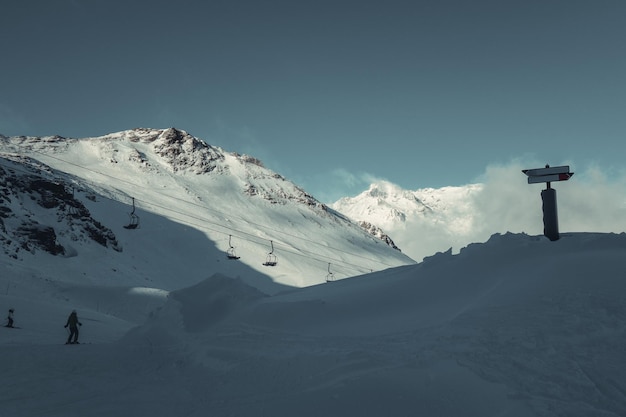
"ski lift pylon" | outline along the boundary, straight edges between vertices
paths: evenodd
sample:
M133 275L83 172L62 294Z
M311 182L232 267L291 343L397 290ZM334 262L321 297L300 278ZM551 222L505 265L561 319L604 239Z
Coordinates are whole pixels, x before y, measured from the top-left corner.
M135 206L135 200L133 196L132 201L132 210L129 214L130 220L129 224L125 225L124 228L129 229L136 229L139 225L139 216L135 214L136 207Z
M276 266L277 264L277 257L272 253L274 252L273 241L270 240L271 250L268 254L266 260L267 261L262 264L265 266Z
M229 247L227 251L227 258L232 260L236 260L241 258L240 257L236 255L235 249L232 245L231 243L232 235L229 235Z

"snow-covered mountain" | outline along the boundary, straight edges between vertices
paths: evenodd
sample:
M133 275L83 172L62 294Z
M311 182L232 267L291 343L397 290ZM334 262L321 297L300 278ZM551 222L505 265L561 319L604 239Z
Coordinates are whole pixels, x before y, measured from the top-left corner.
M31 268L33 274L61 281L142 285L168 290L193 284L215 273L242 277L265 291L274 292L286 286L300 287L324 282L330 270L334 280L415 262L396 249L387 236L375 236L326 206L288 180L264 167L258 159L213 147L183 131L172 129L135 129L95 138L75 139L59 137L0 137L0 172L6 185L1 192L0 238L3 242L3 254L18 268ZM38 272L32 260L39 250L50 254ZM51 277L46 270L52 264L62 266L63 276ZM230 261L224 254L231 249L240 259ZM128 228L133 222L131 214L138 216L139 228ZM270 257L278 263L273 267L263 265ZM152 253L159 253L156 263Z
M414 259L420 260L438 251L444 251L453 246L458 249L472 242L469 238L473 236L478 208L475 202L483 189L482 184L472 184L460 187L428 188L413 191L405 190L396 185L386 181L379 181L372 184L369 189L354 197L344 197L330 206L356 221L375 225L393 237L394 241L403 251Z

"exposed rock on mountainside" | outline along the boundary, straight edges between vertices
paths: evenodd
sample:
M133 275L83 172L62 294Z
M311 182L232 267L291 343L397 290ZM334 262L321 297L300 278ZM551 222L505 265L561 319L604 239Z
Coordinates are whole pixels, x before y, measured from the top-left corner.
M146 142L153 142L155 153L167 161L175 172L183 169L190 170L197 174L202 174L211 172L220 166L216 163L225 159L221 150L213 147L181 130L170 128L159 132L155 132L147 129L138 129L137 132L148 133L148 136L144 135L143 137Z
M386 242L390 246L395 249L401 251L395 244L391 238L378 227L368 222L364 221L359 221L358 224L365 230L369 233L373 235Z
M53 255L72 255L58 240L58 236L64 236L73 242L91 240L103 246L122 251L112 231L91 217L88 209L79 201L73 197L72 186L61 174L29 158L5 156L0 158L0 196L0 239L3 243L4 252L16 259L21 251L30 251L42 250ZM41 172L48 174L45 178Z

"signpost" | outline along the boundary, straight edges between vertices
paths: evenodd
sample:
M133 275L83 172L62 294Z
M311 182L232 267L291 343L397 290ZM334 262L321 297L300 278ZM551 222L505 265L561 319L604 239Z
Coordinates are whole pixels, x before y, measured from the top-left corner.
M528 176L528 184L537 183L541 183L545 182L549 184L551 182L568 180L574 173L566 173L562 174L557 174L538 176Z
M565 166L551 167L547 165L543 168L522 170L523 173L527 175L529 184L540 183L546 182L546 189L541 191L544 228L544 235L552 241L559 240L559 235L557 209L556 196L556 190L551 188L551 182L569 180L574 173L570 172L569 166Z

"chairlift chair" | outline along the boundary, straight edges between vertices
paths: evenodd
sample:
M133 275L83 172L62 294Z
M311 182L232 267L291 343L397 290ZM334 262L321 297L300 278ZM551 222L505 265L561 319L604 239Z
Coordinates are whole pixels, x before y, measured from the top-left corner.
M330 268L331 264L329 263L328 263L328 274L326 276L326 282L329 282L334 281L334 276L333 272L331 272Z
M139 225L139 217L135 214L131 212L130 214L129 212L130 221L128 225L122 226L127 229L136 229Z
M227 251L227 258L232 260L236 260L241 258L240 257L236 255L235 248L232 246L231 241L232 236L230 234L229 236L229 247Z
M129 224L125 225L124 228L129 229L136 229L139 225L139 216L135 214L136 207L135 206L135 200L136 199L132 198L132 210L129 214L130 220Z
M262 264L265 266L276 266L277 264L277 259L276 255L273 254L274 250L273 245L273 241L270 241L271 246L271 250L268 254L266 260L267 261Z
M67 210L69 215L73 217L78 217L80 214L80 209L77 207L73 205L73 201L75 198L74 191L74 187L72 187L72 201L70 202L66 202Z
M80 212L79 208L69 204L68 203L67 208L68 214L73 217L78 217L80 216Z

